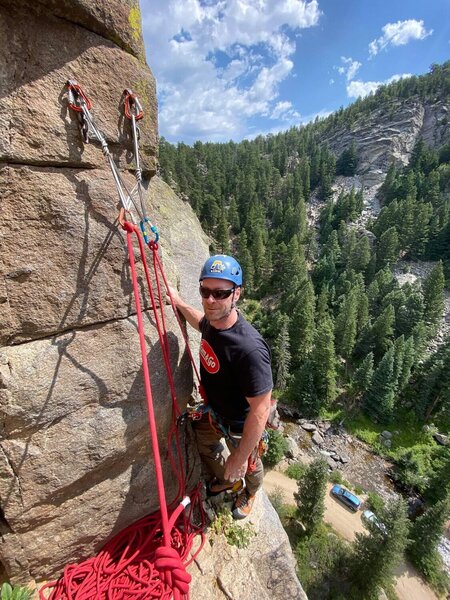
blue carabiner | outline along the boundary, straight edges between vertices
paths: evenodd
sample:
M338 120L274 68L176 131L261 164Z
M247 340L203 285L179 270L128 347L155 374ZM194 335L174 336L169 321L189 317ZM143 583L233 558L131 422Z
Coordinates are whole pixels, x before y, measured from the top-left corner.
M159 238L159 234L157 229L156 226L152 225L152 224L148 218L144 218L146 219L140 221L140 228L144 238L146 244L149 244L150 242L145 224L148 223L151 231L155 236L155 238L153 241L154 245L158 242Z

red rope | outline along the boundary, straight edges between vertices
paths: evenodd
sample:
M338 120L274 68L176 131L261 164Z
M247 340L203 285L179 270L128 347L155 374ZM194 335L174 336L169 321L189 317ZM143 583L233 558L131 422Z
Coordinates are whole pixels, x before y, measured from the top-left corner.
M158 299L157 304L145 255L145 249L138 227L126 221L121 224L126 231L130 266L136 309L150 432L160 507L159 511L132 524L109 541L98 555L78 564L66 566L61 578L45 585L39 590L40 600L143 600L147 599L176 600L188 600L191 576L186 572L186 567L200 551L203 545L204 516L198 487L191 493L189 515L185 510L185 504L179 502L185 491L184 467L177 427L177 418L180 414L171 367L161 286L159 276L163 278L168 293L167 281L157 254L157 244L149 244L153 254L153 260ZM179 482L178 501L169 510L166 499L157 434L144 329L132 238L133 232L137 237L157 330L160 341L173 404L173 418L168 441L169 458ZM195 553L190 557L194 537L201 533L201 543ZM171 450L171 439L175 439L179 464L177 469ZM193 526L194 512L200 523ZM50 596L45 594L50 589Z

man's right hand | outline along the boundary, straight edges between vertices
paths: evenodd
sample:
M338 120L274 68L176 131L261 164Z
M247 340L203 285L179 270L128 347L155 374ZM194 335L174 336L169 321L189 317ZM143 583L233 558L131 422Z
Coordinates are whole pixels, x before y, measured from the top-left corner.
M177 289L172 287L173 286L168 286L168 290L170 293L169 297L169 293L166 294L166 304L171 304L170 295L173 301L175 305L175 307L178 307L181 302L181 298Z

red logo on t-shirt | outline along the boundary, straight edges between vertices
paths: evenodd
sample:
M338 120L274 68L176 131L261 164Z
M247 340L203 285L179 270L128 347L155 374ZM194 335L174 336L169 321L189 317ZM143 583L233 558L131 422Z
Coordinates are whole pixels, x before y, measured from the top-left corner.
M206 340L202 339L201 341L200 354L200 359L201 363L208 373L215 374L219 371L220 367L219 361L213 350L209 344Z

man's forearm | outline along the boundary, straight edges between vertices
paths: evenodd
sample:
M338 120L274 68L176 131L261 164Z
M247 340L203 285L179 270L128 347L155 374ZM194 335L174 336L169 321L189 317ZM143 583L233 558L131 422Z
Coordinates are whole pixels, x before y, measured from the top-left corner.
M245 462L258 444L266 425L270 407L269 405L269 409L252 412L251 410L246 419L244 426L242 437L240 441L239 446L236 451L241 461Z
M228 480L233 481L244 476L247 470L247 462L250 455L258 444L267 421L270 410L271 391L254 398L246 398L250 406L250 410L246 418L242 436L238 447L232 451L225 464L224 478Z

